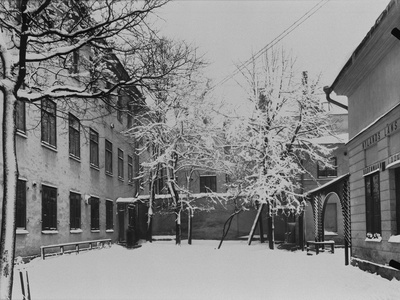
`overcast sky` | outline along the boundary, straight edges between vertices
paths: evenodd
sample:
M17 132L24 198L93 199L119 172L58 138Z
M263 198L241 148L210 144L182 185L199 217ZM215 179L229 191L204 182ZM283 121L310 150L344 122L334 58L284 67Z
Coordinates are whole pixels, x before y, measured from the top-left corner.
M177 0L170 3L159 11L160 20L159 25L163 34L172 37L183 39L198 47L200 53L204 53L206 59L210 64L206 71L208 77L212 78L216 83L233 73L236 69L235 65L247 60L281 34L300 18L317 6L319 10L309 17L281 40L276 46L284 47L285 51L291 51L296 58L299 71L306 70L311 74L323 73L322 85L330 85L353 51L359 44L390 1L386 0L292 0L277 0L273 1L261 0L256 1L246 0L216 0L212 1L198 0ZM232 80L224 85L230 87L235 84Z

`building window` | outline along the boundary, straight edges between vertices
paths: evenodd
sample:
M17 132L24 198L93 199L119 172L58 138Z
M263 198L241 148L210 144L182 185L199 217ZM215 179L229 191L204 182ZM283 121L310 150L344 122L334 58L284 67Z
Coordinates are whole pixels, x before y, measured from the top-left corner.
M154 181L155 190L155 194L163 194L167 192L166 189L165 184L165 180L164 169L162 168L160 168L158 172L158 176L155 182Z
M56 105L53 101L46 99L41 101L41 141L52 146L56 147Z
M107 200L105 201L106 205L106 230L112 230L113 228L113 201Z
M118 148L118 177L119 179L123 179L124 177L124 154L122 150Z
M57 189L52 187L44 186L43 184L42 189L42 230L57 230Z
M322 167L318 162L317 167L317 174L319 178L322 177L336 177L337 175L337 158L335 157L331 157L329 163L334 167L326 167L328 166Z
M100 215L99 210L100 206L100 202L99 198L93 197L91 197L91 230L99 230L100 228Z
M19 100L17 101L16 110L16 127L18 131L26 133L26 105L25 101Z
M72 230L81 228L81 195L76 193L70 192L70 229Z
M26 181L22 180L18 180L17 185L17 197L16 202L17 200L16 207L16 226L17 228L26 229Z
M90 130L90 163L92 166L99 167L99 136L97 132L91 129Z
M112 103L111 98L112 100L111 92L108 91L112 88L112 84L111 83L107 81L106 84L106 89L107 94L104 99L107 111L110 112L111 112L112 107Z
M117 117L118 121L122 123L122 119L123 111L122 113L123 108L123 104L122 95L119 93L121 93L121 89L118 93L117 106Z
M105 141L105 168L106 174L112 175L113 174L112 153L112 144L110 141L106 140Z
M71 114L69 114L69 151L70 155L80 158L80 123L78 118Z
M72 66L70 70L70 73L75 73L76 75L79 71L79 50L75 50L77 51L73 51L72 56Z
M365 177L365 182L366 204L366 227L367 233L375 234L376 233L381 234L381 221L380 198L380 180L379 171L373 174Z
M400 168L396 168L395 171L395 184L396 202L396 215L397 231L397 235L400 235Z
M133 157L128 155L128 183L133 183Z
M215 175L213 176L200 176L200 192L203 193L212 192L216 192L217 190L216 180L216 176Z
M133 125L133 105L130 103L128 103L128 107L127 120L127 127L128 129L132 127Z

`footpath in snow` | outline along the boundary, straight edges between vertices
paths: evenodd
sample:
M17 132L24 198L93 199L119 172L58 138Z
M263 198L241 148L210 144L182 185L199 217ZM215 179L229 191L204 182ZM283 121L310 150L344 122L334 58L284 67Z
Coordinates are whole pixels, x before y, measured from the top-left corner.
M251 246L242 241L225 241L220 250L217 249L219 241L206 241L194 240L191 246L183 242L181 246L176 246L174 241L161 241L143 244L141 248L130 250L117 245L103 249L49 258L44 261L38 258L23 266L28 270L32 300L81 299L147 299L151 300L162 299L186 300L195 299L280 299L363 299L400 299L400 282L395 280L389 281L376 275L365 272L351 266L344 266L344 249L336 249L335 254L327 252L309 256L304 251L268 250L268 244L253 242ZM15 269L13 295L13 299L22 299L19 271Z

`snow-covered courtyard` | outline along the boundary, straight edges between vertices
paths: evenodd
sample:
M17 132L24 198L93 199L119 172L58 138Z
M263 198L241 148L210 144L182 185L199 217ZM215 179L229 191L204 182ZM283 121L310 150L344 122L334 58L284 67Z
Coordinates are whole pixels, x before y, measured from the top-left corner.
M192 245L188 245L185 240L181 246L176 246L174 241L159 241L144 244L141 248L129 250L121 246L115 245L104 249L42 259L38 258L23 266L28 270L32 300L53 299L186 299L371 299L399 299L400 283L395 280L389 281L376 275L365 272L351 266L344 266L344 249L336 249L334 255L327 251L316 255L307 255L305 251L268 250L268 245L254 242L249 247L245 241L225 241L218 251L219 241L205 241L195 240ZM21 288L18 269L14 276L13 299L22 299Z

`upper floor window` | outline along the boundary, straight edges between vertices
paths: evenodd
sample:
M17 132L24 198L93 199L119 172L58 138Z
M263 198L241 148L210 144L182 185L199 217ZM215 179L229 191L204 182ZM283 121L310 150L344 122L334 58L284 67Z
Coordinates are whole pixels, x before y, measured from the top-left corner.
M52 187L44 186L43 184L42 189L42 230L57 230L57 189Z
M26 105L25 101L19 100L17 101L16 110L16 126L17 130L25 133L26 131Z
M81 228L81 195L73 192L70 192L70 229L72 230Z
M17 186L17 191L16 216L16 227L26 229L26 181L18 179Z
M118 147L118 177L119 179L123 179L124 177L124 152L120 149Z
M112 97L110 92L108 91L112 88L112 84L108 81L106 83L106 89L108 94L106 95L104 99L106 107L106 109L110 112L111 112L112 104L112 100L111 102Z
M215 192L217 191L216 176L214 175L210 175L212 176L200 176L200 192L203 193L211 192Z
M113 173L113 162L112 164L113 157L112 144L110 141L106 140L105 141L105 170L106 174L112 175Z
M78 158L80 158L80 123L78 118L71 114L69 114L69 151L70 155L72 155Z
M80 59L79 54L79 50L76 50L72 52L72 66L70 70L70 73L75 73L75 74L79 72L79 61Z
M123 107L123 101L121 93L120 95L121 91L120 89L118 93L117 106L117 116L118 122L119 120L122 124Z
M337 159L336 157L332 157L329 162L333 167L324 166L326 167L321 166L318 162L317 167L317 175L319 178L322 177L336 177L337 175Z
M128 103L128 107L127 120L127 128L131 128L133 125L133 105L130 103Z
M380 179L379 172L377 172L365 177L365 184L366 206L366 227L367 233L376 234L381 234L381 220L380 197Z
M56 104L52 101L47 99L43 99L41 103L41 141L52 146L56 147Z
M133 157L128 155L128 183L133 183Z
M92 129L90 129L90 164L93 166L98 168L99 166L99 134L95 131Z

